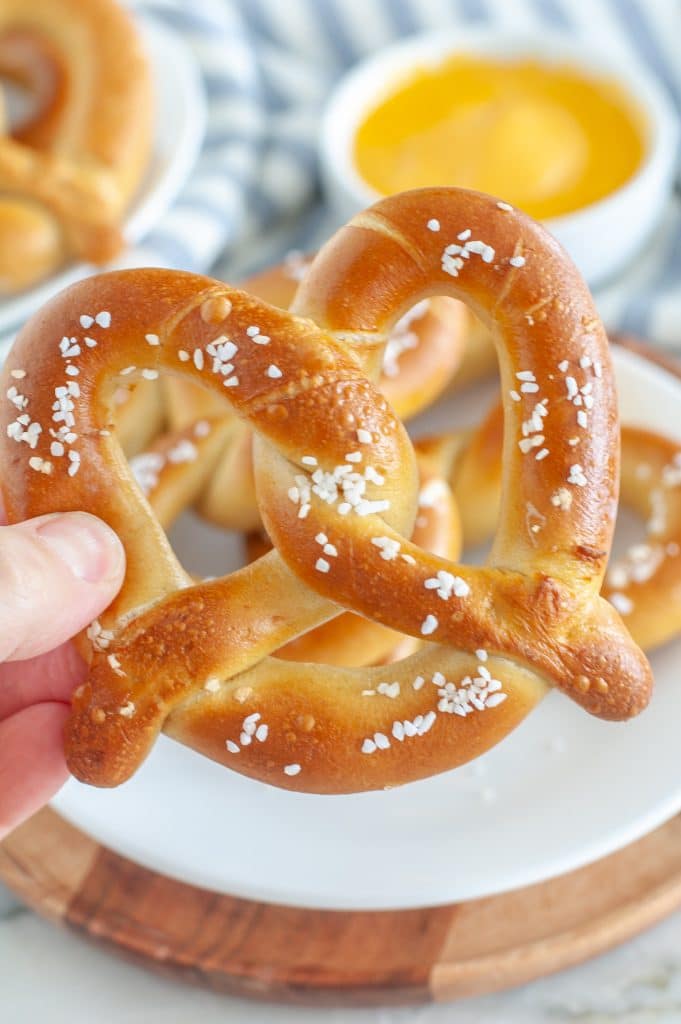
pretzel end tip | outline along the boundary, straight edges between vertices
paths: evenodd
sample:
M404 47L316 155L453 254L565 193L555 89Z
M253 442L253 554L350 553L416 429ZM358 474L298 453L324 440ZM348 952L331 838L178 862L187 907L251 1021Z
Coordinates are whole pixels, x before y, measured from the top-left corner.
M653 691L654 681L651 667L643 652L635 643L613 610L600 598L598 603L605 607L604 614L597 619L588 641L573 652L576 670L562 689L593 716L612 721L624 721L634 718L648 706Z
M64 746L67 765L70 772L78 781L101 788L114 788L131 778L150 750L160 730L157 720L160 710L156 707L138 708L130 698L130 691L107 665L94 665L89 680L75 691L72 700L72 711L64 730Z

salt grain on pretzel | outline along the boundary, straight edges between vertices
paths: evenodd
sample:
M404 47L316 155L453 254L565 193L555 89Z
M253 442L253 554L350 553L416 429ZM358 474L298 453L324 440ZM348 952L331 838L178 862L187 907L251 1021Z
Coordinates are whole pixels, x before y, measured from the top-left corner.
M122 249L121 221L147 162L151 137L151 86L148 65L135 27L126 11L115 0L93 0L75 4L69 0L0 0L0 74L18 80L35 96L35 110L0 141L0 294L7 294L32 285L69 259L78 258L102 264ZM88 326L96 321L86 310L83 317Z
M28 370L22 386L27 412L40 427L34 454L47 458L53 393L64 377L58 339L79 335L79 314L97 308L111 311L111 326L79 357L81 395L72 403L80 470L71 477L61 459L50 476L29 471L29 449L7 433L18 409L8 400L3 403L0 445L7 510L12 521L56 510L81 508L103 516L121 536L129 560L125 585L100 622L113 636L106 653L94 649L87 681L76 692L66 736L67 760L76 777L96 785L117 785L136 771L161 730L229 767L265 782L317 792L353 791L396 785L463 764L503 738L535 706L551 683L602 718L627 718L644 708L651 689L651 670L610 604L598 595L612 536L618 469L617 417L607 343L584 284L550 236L520 213L499 211L490 197L442 187L386 199L345 227L318 255L297 296L294 317L204 277L162 270L138 270L105 275L76 284L53 300L25 327L8 360L4 387L14 367ZM496 334L505 394L518 371L531 370L549 410L551 457L539 463L517 450L521 427L537 398L506 404L507 437L501 523L488 567L472 569L425 552L408 540L416 510L417 484L411 446L399 421L363 372L362 348L348 339L365 337L377 351L400 313L436 291L466 300ZM262 516L277 550L227 577L194 586L176 559L109 431L111 399L122 368L131 365L180 374L226 396L254 431L255 471ZM420 639L423 623L435 624L422 651L388 668L355 669L315 666L268 657L282 644L337 614L339 604ZM578 457L587 481L564 512L550 503L576 460L568 441L573 411L550 367L585 354L604 366ZM287 494L303 471L301 456L313 454L322 472L333 477L354 445L358 425L374 438L364 457L384 483L367 480L356 507L311 494L306 518ZM178 353L206 348L224 334L234 341L239 385L226 390L220 368L180 360ZM465 228L488 247L480 257L467 259L455 278L442 269L442 249ZM242 746L237 757L225 745L240 735L244 717L257 712L268 724L267 743ZM470 591L444 600L423 584L441 571L463 579ZM316 572L319 532L331 537L338 552L332 573ZM546 526L531 539L523 528L528 501L545 516ZM410 560L382 558L373 537L393 538ZM401 684L395 700L367 700L362 694L384 682ZM249 345L246 328L255 323L271 340L268 346ZM542 338L527 327L527 309L542 309ZM221 300L228 311L220 324L200 311ZM361 500L381 505L382 512L356 513ZM391 742L393 723L402 722L405 739ZM264 371L274 361L284 377L273 381ZM482 647L489 655L482 674L475 652ZM508 257L521 253L526 266L511 267ZM424 227L433 216L442 226L437 234ZM222 684L216 693L204 688L212 677ZM147 333L157 334L160 345L148 346ZM120 716L131 701L135 714Z

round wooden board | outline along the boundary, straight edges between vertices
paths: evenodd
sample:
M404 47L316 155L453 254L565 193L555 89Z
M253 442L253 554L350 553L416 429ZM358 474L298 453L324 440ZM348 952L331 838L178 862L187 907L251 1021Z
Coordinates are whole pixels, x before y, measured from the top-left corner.
M42 811L0 844L0 879L37 912L146 967L179 979L235 995L310 1005L389 1005L450 1000L512 987L581 962L623 942L681 907L681 815L632 845L596 863L544 883L499 896L435 908L388 912L321 911L253 902L204 890L153 872L99 845L48 808ZM679 363L654 353L632 338L617 338L618 342L680 376Z
M0 879L35 910L113 951L172 977L236 995L312 1005L401 1004L453 999L514 986L578 963L624 941L681 906L681 815L638 842L599 862L545 883L499 896L457 905L396 912L343 912L310 910L254 902L203 890L152 872L99 845L46 808L0 844Z

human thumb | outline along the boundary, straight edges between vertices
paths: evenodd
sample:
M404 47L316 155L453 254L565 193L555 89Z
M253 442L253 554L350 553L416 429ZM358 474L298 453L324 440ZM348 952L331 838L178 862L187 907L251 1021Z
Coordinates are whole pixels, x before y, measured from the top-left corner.
M122 583L125 564L124 550L116 534L102 521L87 513L69 512L42 516L16 525L0 527L0 661L24 659L49 651L77 633L96 617L114 598Z

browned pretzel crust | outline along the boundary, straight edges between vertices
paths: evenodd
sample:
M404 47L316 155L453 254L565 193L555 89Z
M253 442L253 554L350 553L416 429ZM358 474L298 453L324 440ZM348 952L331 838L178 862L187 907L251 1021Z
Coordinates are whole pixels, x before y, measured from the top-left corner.
M302 320L211 280L178 272L147 270L101 275L64 291L28 323L5 365L0 450L8 514L15 520L49 511L83 508L102 515L121 536L129 557L125 586L92 634L94 650L89 678L76 694L66 740L69 765L79 779L114 786L135 772L161 729L212 758L268 783L315 792L345 792L400 784L460 765L498 742L528 713L552 682L602 718L627 718L646 706L652 682L649 666L612 607L598 595L612 535L618 477L618 424L607 341L587 290L562 250L538 225L492 198L455 189L428 189L385 200L343 229L316 258L295 303ZM403 427L364 372L377 366L385 333L406 307L434 292L464 299L495 330L507 417L501 524L488 567L472 569L425 552L404 538L412 530L417 486L412 448ZM111 430L110 397L125 376L153 376L160 371L183 375L227 396L255 433L255 474L263 519L277 550L227 577L192 587L134 482ZM325 668L267 657L271 651L339 612L338 603L431 644L398 664L370 669ZM592 362L590 425L577 433L558 363L578 367L586 357ZM546 458L520 450L521 424L545 401ZM546 520L539 534L528 530L528 505L541 511ZM564 486L573 494L569 507L553 505L552 496Z

